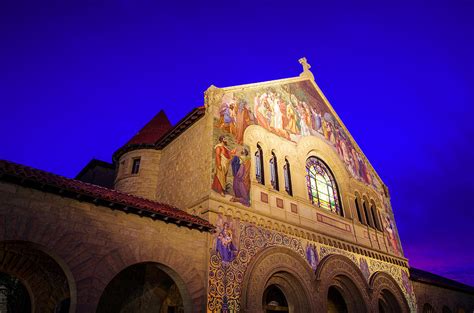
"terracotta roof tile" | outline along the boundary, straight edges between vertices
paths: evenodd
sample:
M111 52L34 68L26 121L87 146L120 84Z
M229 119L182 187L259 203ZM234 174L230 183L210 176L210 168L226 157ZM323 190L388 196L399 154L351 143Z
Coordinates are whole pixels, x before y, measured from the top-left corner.
M165 126L161 128L158 127L160 120L164 121L165 118L167 122L163 122L163 125L165 125L169 122L163 110L151 121L135 136L126 144L120 148L114 153L112 158L114 163L126 152L138 149L161 149L174 140L188 128L205 115L205 106L201 106L194 109L190 112L174 126ZM154 140L156 136L158 139ZM151 124L149 128L147 126Z
M163 110L162 110L151 120L134 136L128 141L126 145L135 144L154 144L166 134L172 127L171 123Z
M103 187L68 178L34 168L3 160L0 160L0 180L3 180L53 193L58 193L62 195L102 204L134 213L143 214L154 217L184 225L191 228L198 228L202 230L210 231L214 228L210 223L205 220L187 213L172 206L128 194Z

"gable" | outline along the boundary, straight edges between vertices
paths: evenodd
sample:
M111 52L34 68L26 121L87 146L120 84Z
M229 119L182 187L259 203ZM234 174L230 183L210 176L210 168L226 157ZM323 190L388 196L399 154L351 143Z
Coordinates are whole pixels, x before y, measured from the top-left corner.
M382 191L382 183L334 111L320 94L311 80L286 80L268 84L260 84L238 87L224 88L224 93L215 117L218 119L216 126L233 135L237 145L243 144L243 135L246 128L250 125L258 125L277 135L293 142L298 142L303 136L312 136L320 138L332 147L346 167L351 176L380 192Z

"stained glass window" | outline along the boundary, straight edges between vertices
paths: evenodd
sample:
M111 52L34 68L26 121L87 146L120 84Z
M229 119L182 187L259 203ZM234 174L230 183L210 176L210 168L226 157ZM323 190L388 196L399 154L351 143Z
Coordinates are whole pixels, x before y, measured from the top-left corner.
M263 153L261 148L258 144L257 146L257 150L255 154L255 161L256 175L256 179L260 184L264 184L264 178L263 159Z
M340 204L339 203L337 186L332 174L327 166L319 159L315 157L309 157L306 163L307 179L307 185L309 197L312 203L316 204L320 207L338 214L341 214Z
M272 156L270 160L270 165L271 183L273 189L278 190L279 190L278 174L278 170L277 159L276 155L272 152Z
M292 187L291 178L290 165L287 159L285 159L285 164L283 168L284 172L285 188L286 192L290 195L292 195Z

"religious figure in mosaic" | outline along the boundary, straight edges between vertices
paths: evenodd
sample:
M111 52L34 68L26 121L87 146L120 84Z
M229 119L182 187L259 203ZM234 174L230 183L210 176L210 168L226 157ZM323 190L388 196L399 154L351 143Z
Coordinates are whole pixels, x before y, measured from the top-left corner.
M212 189L217 192L223 196L225 196L226 191L227 187L227 176L229 168L229 164L232 156L235 152L234 150L230 150L227 145L228 145L227 140L225 136L219 136L219 143L215 147L215 173L213 182Z
M237 201L247 206L250 206L250 168L251 162L248 149L243 147L240 157L234 156L232 163L232 170L234 178L233 183L234 197L232 197L231 201Z
M368 264L365 258L361 258L360 261L360 269L362 273L366 279L368 281L369 281L370 273Z
M215 249L218 254L223 262L230 262L234 259L237 254L238 250L236 244L235 227L234 229L232 221L225 220L220 216L216 224L217 228L217 236L216 240Z
M239 100L238 105L236 105L237 111L236 116L235 137L236 141L238 144L242 144L243 140L244 134L245 129L250 125L251 121L251 117L250 112L247 106L247 102L244 100Z
M399 270L401 271L402 283L403 285L408 294L411 295L412 293L412 287L410 282L409 279L408 273L402 269Z
M319 261L317 250L315 245L313 244L308 243L306 249L306 257L308 262L313 270L314 271L316 270L318 265Z

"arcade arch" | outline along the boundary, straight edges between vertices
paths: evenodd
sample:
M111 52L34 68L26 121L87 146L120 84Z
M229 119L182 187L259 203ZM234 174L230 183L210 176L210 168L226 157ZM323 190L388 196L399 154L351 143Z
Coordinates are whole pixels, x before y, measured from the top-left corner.
M75 312L75 285L69 270L65 268L62 261L54 257L41 246L30 242L22 241L5 241L0 243L0 252L3 256L0 260L0 284L3 290L2 294L7 296L3 299L8 304L15 305L16 301L20 301L30 302L30 310L27 312L57 312L62 313Z
M380 313L388 313L397 312L406 313L410 312L409 306L407 301L402 291L396 281L388 274L384 272L376 272L371 276L370 283L370 287L372 291L372 307L377 308Z
M245 312L273 312L278 308L288 312L314 312L316 307L314 304L314 296L316 292L312 283L314 279L314 275L311 269L305 260L295 252L287 248L279 247L272 247L266 249L259 253L249 265L243 280L241 303L241 309Z
M182 279L170 268L158 263L152 262L140 263L129 266L118 273L108 284L101 295L96 313L119 312L138 312L183 313L192 311L192 300L188 292Z
M319 298L319 302L318 307L320 307L322 312L370 312L370 302L369 287L365 278L357 266L351 260L344 256L338 255L329 255L321 261L316 272L316 285L319 293L326 296Z

